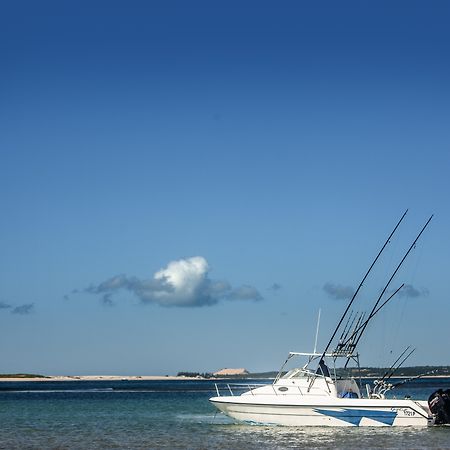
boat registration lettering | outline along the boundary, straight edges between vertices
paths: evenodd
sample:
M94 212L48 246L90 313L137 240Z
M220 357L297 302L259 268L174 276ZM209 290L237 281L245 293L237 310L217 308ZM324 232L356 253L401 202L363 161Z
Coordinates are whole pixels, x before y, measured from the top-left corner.
M410 417L415 416L415 411L410 409L411 408L391 408L392 413L393 412L398 412L396 413L402 412L403 414L404 415Z

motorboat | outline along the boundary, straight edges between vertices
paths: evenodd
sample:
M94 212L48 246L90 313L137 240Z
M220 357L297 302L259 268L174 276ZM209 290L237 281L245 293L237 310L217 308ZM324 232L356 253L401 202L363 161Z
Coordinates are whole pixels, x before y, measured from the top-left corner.
M435 424L437 416L444 417L439 423L445 423L446 417L450 417L450 390L437 392L430 396L429 402L406 398L398 399L385 395L396 386L391 381L394 374L414 350L406 349L382 377L372 383L364 386L359 371L359 357L357 346L368 324L374 317L403 288L403 284L387 297L392 292L391 283L406 258L431 220L431 216L405 254L373 305L370 313L354 313L351 308L362 286L378 259L407 213L406 211L397 224L363 278L358 288L349 302L324 350L320 352L316 351L318 326L316 332L316 344L313 352L290 352L273 383L234 391L228 384L224 394L216 384L216 396L209 399L212 404L225 414L239 421L261 424L271 424L293 426L408 426L423 427ZM295 365L291 370L286 369L293 361L302 358L304 363Z
M398 399L386 398L381 382L372 388L367 385L365 395L361 392L360 385L354 377L341 377L336 375L337 371L329 370L326 359L337 360L333 353L327 353L320 365L319 372L309 368L322 357L322 353L303 353L289 352L288 360L295 357L305 357L308 361L306 365L284 372L282 368L272 384L252 388L239 395L233 395L233 389L229 388L229 395L223 395L217 387L217 395L210 400L219 410L236 420L253 423L295 426L426 426L431 424L433 419L427 402L408 399Z

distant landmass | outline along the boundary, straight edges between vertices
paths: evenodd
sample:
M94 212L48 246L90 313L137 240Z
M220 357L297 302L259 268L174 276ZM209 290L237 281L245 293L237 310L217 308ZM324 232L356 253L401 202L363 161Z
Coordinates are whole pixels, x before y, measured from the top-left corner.
M428 376L450 376L450 366L414 366L410 367L404 367L396 370L393 376L396 377L413 377L426 374ZM390 368L366 367L360 367L360 373L362 377L373 378L382 377ZM268 371L270 372L251 373L248 377L261 378L275 378L279 371ZM349 369L336 368L336 373L338 376L350 373ZM350 370L353 376L359 376L358 369L352 368Z
M249 373L246 369L242 368L232 369L234 368L225 368L213 373L213 376L244 376L249 375Z
M275 378L279 371L257 372L250 372L244 368L234 369L226 368L213 373L208 372L204 373L196 372L179 372L177 376L204 378ZM415 377L420 375L427 376L450 376L450 366L413 366L411 367L404 367L395 371L393 377ZM368 367L361 367L359 373L357 368L348 369L336 368L336 372L337 376L341 376L350 374L356 378L360 375L365 378L378 378L383 376L390 368Z
M29 374L25 373L13 374L0 374L0 379L6 381L9 379L26 381L30 379L41 380L81 380L94 379L98 380L127 379L168 379L189 378L193 379L236 378L275 378L279 371L257 372L250 373L247 369L241 368L225 368L213 373L207 372L180 372L175 376L117 376L50 376L38 374ZM408 378L420 376L450 377L450 366L413 366L411 367L404 367L395 371L393 378L402 377ZM350 374L356 378L360 375L365 378L381 378L390 368L368 367L361 367L360 372L355 368L350 369L336 368L336 373L338 376Z
M176 373L179 378L180 377L214 378L216 377L220 378L225 377L249 377L252 375L244 368L224 368L212 373L208 372L204 373L196 372L188 372L184 371Z
M19 373L21 374L0 374L0 378L47 378L46 376L37 374L25 374Z

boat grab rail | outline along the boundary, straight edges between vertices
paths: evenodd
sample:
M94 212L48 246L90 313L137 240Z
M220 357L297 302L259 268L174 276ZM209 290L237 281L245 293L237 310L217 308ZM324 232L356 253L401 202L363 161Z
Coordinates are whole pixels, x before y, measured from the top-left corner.
M258 384L236 383L227 383L220 385L216 383L214 383L215 389L218 397L222 396L221 391L225 390L229 392L231 396L235 396L235 392L234 393L232 388L233 386L236 392L237 390L241 391L246 389L253 395L254 395L253 390L260 387L265 386L265 384ZM277 393L274 388L275 395Z
M271 384L256 384L234 383L223 383L219 385L218 383L214 383L216 393L217 397L232 396L238 396L243 393L247 394L256 395L253 391L258 388L265 387L269 388L270 387L272 391L272 395L281 396L285 396L287 393L287 389L289 389L289 394L294 394L298 391L301 396L306 395L300 386L282 386L276 389L275 385ZM331 395L331 391L329 385L327 390L323 391L323 393L329 396ZM263 394L267 395L271 392L267 391ZM225 394L222 392L225 391Z

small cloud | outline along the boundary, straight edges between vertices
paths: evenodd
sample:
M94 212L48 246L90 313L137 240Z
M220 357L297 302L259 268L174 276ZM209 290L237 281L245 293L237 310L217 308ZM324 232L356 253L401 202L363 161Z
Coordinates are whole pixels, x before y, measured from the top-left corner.
M102 303L106 306L114 306L114 303L112 299L112 293L107 293L103 295L101 299Z
M11 305L6 303L2 301L0 301L0 309L8 309L12 307Z
M11 310L12 315L13 314L26 315L32 313L34 310L34 303L29 303L31 304L26 304L15 307Z
M234 289L227 281L209 279L209 265L205 258L198 256L170 262L167 266L156 272L151 279L140 279L136 277L130 277L124 274L114 276L98 284L94 284L80 291L100 296L105 305L113 306L113 296L120 291L127 291L133 293L143 304L155 303L162 306L197 307L213 305L222 300L261 300L262 296L255 287L244 285Z
M262 297L255 287L247 285L242 286L232 290L227 298L231 300L251 300L258 301L262 300Z
M338 284L334 284L328 281L323 287L323 289L331 298L339 300L344 300L352 298L354 294L354 289L349 286L343 286Z
M426 288L416 288L410 284L407 284L403 286L403 288L398 292L399 297L406 298L417 298L423 296L428 296L430 291Z
M67 301L70 300L71 296L72 295L80 293L80 290L78 289L74 289L68 294L63 295L63 299Z
M280 284L275 282L275 283L272 284L268 289L273 292L275 292L279 291L282 287Z

